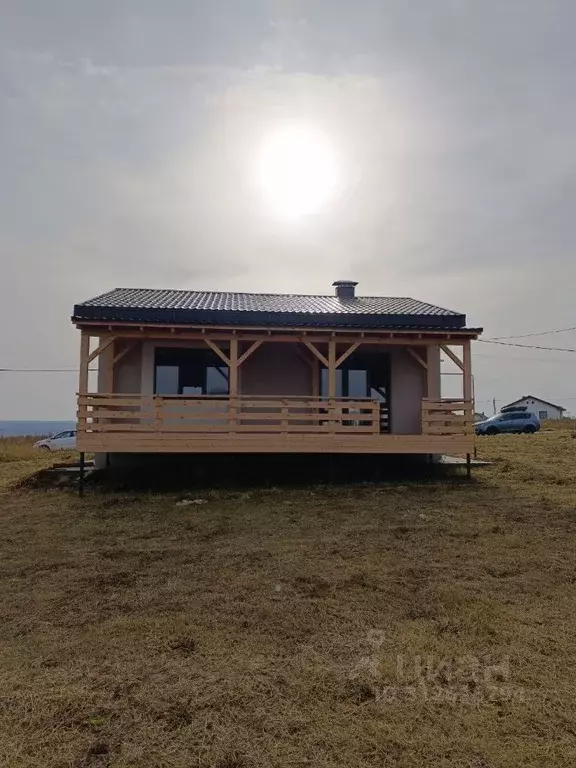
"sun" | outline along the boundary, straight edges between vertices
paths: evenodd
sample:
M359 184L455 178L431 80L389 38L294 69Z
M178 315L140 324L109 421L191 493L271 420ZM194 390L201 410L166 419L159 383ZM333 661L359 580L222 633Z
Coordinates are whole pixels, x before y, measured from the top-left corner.
M338 165L334 148L328 138L319 130L313 128L292 126L272 134L264 141L258 160L257 177L266 202L276 216L284 218L295 218L315 213L328 203L335 193L338 180Z

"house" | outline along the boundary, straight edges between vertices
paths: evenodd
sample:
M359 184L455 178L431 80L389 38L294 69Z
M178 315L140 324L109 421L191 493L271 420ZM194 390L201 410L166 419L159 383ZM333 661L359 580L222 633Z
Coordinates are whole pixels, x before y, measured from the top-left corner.
M409 298L356 296L356 282L337 281L334 295L283 295L143 289L116 289L75 306L72 320L81 332L77 446L80 451L107 455L112 463L117 454L158 453L336 453L407 454L472 453L474 441L471 360L471 342L482 330L466 327L465 315ZM454 399L441 398L440 350L456 364L462 375L462 395ZM89 389L89 369L98 362L97 388Z
M556 405L532 395L526 395L521 398L506 405L500 410L516 406L526 406L529 411L534 413L538 416L540 420L551 419L561 419L566 409L560 405Z

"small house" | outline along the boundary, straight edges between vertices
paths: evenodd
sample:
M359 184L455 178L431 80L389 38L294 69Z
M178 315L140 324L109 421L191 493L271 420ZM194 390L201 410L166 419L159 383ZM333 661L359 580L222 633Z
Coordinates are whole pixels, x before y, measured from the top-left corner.
M471 342L482 330L467 327L465 315L410 298L357 296L355 281L337 281L332 295L286 295L119 288L74 306L73 321L80 331L80 369L78 395L78 450L109 455L146 453L324 453L411 454L472 453L474 437L474 412L472 391ZM461 395L451 399L442 397L441 352L455 363L461 375ZM97 386L89 387L90 369L97 364Z
M531 412L536 414L540 420L553 419L561 419L566 409L560 405L556 405L532 395L525 395L525 396L502 407L502 410L513 407L524 406Z

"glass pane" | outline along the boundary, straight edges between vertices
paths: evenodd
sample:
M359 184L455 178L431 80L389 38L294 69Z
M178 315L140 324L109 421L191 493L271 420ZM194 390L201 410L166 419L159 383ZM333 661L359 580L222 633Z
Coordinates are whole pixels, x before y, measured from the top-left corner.
M348 397L358 397L363 398L367 396L367 370L348 370Z
M206 370L206 394L217 395L223 395L228 394L229 389L228 384L228 379L227 375L228 371L226 367L222 369L209 366Z
M156 394L165 395L177 395L179 392L179 366L164 366L160 365L156 367L156 383L155 390Z

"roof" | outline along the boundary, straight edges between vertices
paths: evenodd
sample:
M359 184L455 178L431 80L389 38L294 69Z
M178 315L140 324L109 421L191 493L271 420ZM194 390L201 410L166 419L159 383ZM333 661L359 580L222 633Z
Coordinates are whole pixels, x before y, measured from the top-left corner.
M406 297L362 297L342 298L332 295L304 295L212 292L184 290L117 288L75 306L72 321L77 322L90 321L180 324L256 325L367 328L445 329L464 330L466 322L464 314Z
M533 399L563 411L567 410L560 405L554 404L539 397L529 394L528 394L517 400L510 403L505 406L501 406L504 408L511 406L516 405L522 402L527 399Z

